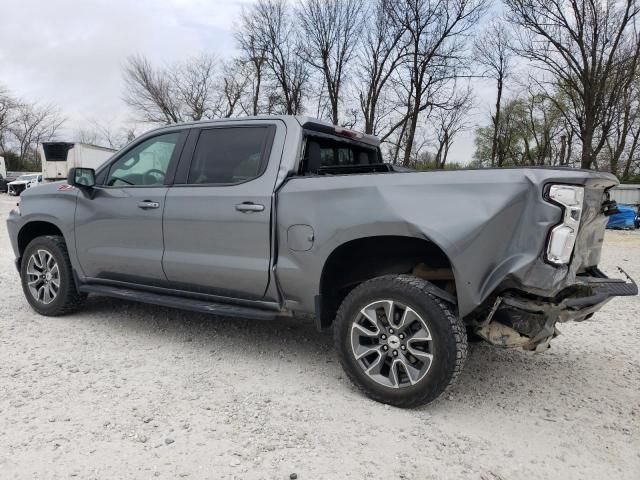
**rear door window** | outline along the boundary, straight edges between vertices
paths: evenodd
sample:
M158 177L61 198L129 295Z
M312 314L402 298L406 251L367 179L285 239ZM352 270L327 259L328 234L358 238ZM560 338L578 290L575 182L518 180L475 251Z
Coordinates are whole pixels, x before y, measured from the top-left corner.
M267 147L271 134L271 127L255 126L257 127L230 127L201 130L194 153L188 177L188 184L229 185L243 183L259 177L264 172L267 161Z

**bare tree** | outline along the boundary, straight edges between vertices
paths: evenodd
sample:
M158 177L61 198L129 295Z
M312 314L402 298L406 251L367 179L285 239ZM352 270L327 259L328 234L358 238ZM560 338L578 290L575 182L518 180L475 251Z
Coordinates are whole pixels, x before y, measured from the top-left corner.
M81 143L86 143L115 149L119 149L123 147L128 143L135 138L135 128L132 126L117 125L115 121L107 122L102 122L94 119L87 121L87 125L77 131L75 136L77 141Z
M480 18L486 7L486 0L402 0L393 3L391 10L391 19L403 27L406 33L408 49L401 82L402 94L404 98L405 112L403 116L389 132L401 126L406 143L402 164L408 166L410 162L417 129L422 111L444 107L451 99L450 93L446 88L449 82L459 76L466 66L464 55L467 34Z
M139 55L128 57L124 69L124 77L126 88L124 100L128 105L140 114L143 121L154 123L177 123L183 121L182 113L175 94L175 90L167 73L152 66L150 62L146 57Z
M197 121L211 116L211 105L214 89L217 61L216 57L212 55L202 54L172 66L169 73L170 89L176 97L174 101L177 101L178 107L181 111L181 116L187 120Z
M259 0L243 12L244 19L239 34L251 39L255 44L254 48L258 51L265 52L265 62L270 80L267 90L267 103L266 112L271 114L279 112L296 115L302 112L303 106L303 96L309 75L306 64L301 57L301 47L298 38L297 27L293 20L291 8L286 0Z
M498 136L504 82L511 72L511 68L512 52L511 47L512 39L510 34L502 23L492 22L487 29L480 34L476 39L474 47L474 60L479 63L483 69L483 75L496 81L497 94L496 95L495 113L491 116L494 128L491 151L491 166L494 166L497 152Z
M250 81L246 71L246 64L240 61L234 61L232 60L224 66L222 74L218 80L216 89L217 93L213 110L216 117L229 118L241 110L242 106L242 98L246 95Z
M476 129L476 147L475 158L485 164L498 167L514 165L523 166L566 165L572 154L573 133L558 106L564 103L563 97L552 98L532 84L526 84L519 96L509 100L503 106L499 124L495 162L491 159L494 127L493 118L490 125Z
M590 168L603 148L610 133L615 116L614 111L634 70L632 64L637 63L640 55L640 34L635 26L640 7L638 0L604 0L596 2L580 0L505 0L510 19L519 29L519 41L518 52L525 58L534 62L550 77L548 83L562 90L571 103L563 112L582 143L581 164L582 168Z
M341 90L346 78L346 72L352 56L358 44L362 22L362 0L302 0L300 4L299 15L302 33L304 40L301 44L304 58L306 62L321 73L323 77L331 108L331 119L334 124L339 124L339 111L341 99Z
M524 148L523 158L528 165L550 165L558 163L560 154L557 147L557 141L565 133L563 128L567 125L562 122L562 114L556 105L561 104L560 100L548 97L546 93L537 91L529 84L522 103L523 108L522 125Z
M7 137L9 133L9 129L15 121L14 115L15 111L19 104L18 100L12 96L6 87L0 86L0 152L5 152L7 148Z
M216 58L210 55L200 55L175 64L164 69L154 67L146 57L139 55L128 57L124 70L124 76L126 88L124 99L126 103L140 114L143 121L168 124L191 120L195 121L212 116L211 108L216 70Z
M236 40L242 53L240 59L249 66L248 79L250 83L251 93L251 106L250 115L257 115L261 112L260 104L267 57L266 45L258 38L257 33L261 27L258 23L260 20L252 9L247 9L243 7L240 17L240 25L235 34Z
M469 87L456 94L450 104L445 108L438 109L430 120L434 127L437 146L437 150L434 160L435 164L435 168L443 169L447 161L449 152L456 136L463 131L469 128L469 112L473 106L474 99L472 89Z
M392 108L385 108L390 92L390 80L402 62L405 51L403 38L406 30L401 24L391 21L391 0L376 0L371 12L367 12L367 20L364 26L365 36L363 43L360 49L358 75L360 79L358 90L359 101L364 120L364 132L370 134L380 134L381 127L380 123L387 119Z
M16 142L16 151L19 160L23 167L28 166L34 169L39 168L40 164L37 154L37 147L41 142L50 140L54 138L57 131L65 121L58 108L50 105L40 106L34 104L22 103L17 108L15 115L15 120L9 130Z
M633 161L640 150L640 64L634 79L624 91L620 103L616 106L615 115L616 120L605 143L605 150L607 154L607 161L610 172L617 175L624 180L628 179Z

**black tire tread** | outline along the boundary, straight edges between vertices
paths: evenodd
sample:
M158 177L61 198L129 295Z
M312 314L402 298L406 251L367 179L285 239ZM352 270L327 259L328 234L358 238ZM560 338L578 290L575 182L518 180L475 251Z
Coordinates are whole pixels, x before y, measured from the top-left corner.
M411 408L423 405L429 404L450 388L456 381L464 367L468 352L466 328L464 324L457 314L456 306L451 304L431 293L432 287L428 281L418 277L404 274L400 275L386 275L372 279L361 284L350 292L340 305L334 324L334 342L337 346L341 340L338 325L345 320L346 311L357 296L366 295L367 291L373 290L389 282L402 282L408 290L412 290L415 294L426 296L438 306L447 320L452 332L456 347L456 354L455 363L444 388L435 394L429 390L425 391L422 395L407 397L401 400L394 400L392 404L397 407L404 408ZM337 348L340 362L349 379L356 385L360 387L366 395L375 400L384 403L392 403L358 380L349 367L345 353L341 348Z

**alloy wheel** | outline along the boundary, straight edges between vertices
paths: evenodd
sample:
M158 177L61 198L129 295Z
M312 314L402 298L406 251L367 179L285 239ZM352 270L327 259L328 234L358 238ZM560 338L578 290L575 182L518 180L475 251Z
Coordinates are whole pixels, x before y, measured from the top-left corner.
M354 358L366 375L380 385L393 388L405 388L416 384L427 374L433 362L433 343L431 334L426 322L416 311L409 306L396 301L383 299L371 303L360 310L351 324L351 345Z
M49 251L43 249L39 249L29 257L26 272L28 289L35 300L43 304L48 305L56 299L60 289L60 274L59 267L54 257Z

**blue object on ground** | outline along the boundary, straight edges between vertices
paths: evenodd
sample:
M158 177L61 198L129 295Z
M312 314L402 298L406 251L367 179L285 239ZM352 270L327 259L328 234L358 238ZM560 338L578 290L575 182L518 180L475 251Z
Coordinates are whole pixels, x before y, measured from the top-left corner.
M610 216L608 220L607 228L622 229L633 229L639 227L638 213L635 207L628 205L618 205L619 212Z

